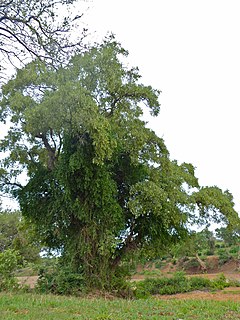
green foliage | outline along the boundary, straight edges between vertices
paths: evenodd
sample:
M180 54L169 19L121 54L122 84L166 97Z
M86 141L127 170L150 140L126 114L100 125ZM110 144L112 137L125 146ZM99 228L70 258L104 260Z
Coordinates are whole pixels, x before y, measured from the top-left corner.
M215 187L209 188L200 188L192 165L185 163L180 165L175 161L171 161L164 141L148 128L141 118L144 108L153 115L157 116L161 107L158 100L159 91L140 83L140 76L137 68L127 68L122 62L128 53L112 37L100 45L74 57L66 67L57 69L47 66L42 62L33 62L18 72L16 76L4 86L0 107L0 116L2 120L10 119L12 124L7 136L1 141L0 150L8 153L1 163L0 187L3 192L9 192L18 199L24 217L34 226L39 237L46 246L60 253L64 262L64 268L69 267L72 273L82 275L87 285L101 288L115 288L116 278L123 278L125 274L122 270L123 262L127 262L134 251L140 251L147 256L154 256L168 247L170 243L175 243L188 235L187 223L197 222L193 212L199 208L200 223L209 222L210 218L223 218L229 222L238 221L237 214L234 210L231 195ZM22 169L27 172L28 182L22 186L18 179Z
M228 282L224 274L220 274L211 284L213 284L210 286L214 289L222 290L223 289L230 286L229 280Z
M151 295L160 294L173 294L181 292L186 292L190 290L189 282L185 276L182 272L178 272L180 273L176 273L173 277L169 278L165 277L157 278L148 278L143 281L138 281L140 282L136 283L136 287L135 294L137 298L143 298L147 297Z
M138 298L146 298L152 295L160 294L160 295L181 293L188 292L196 290L221 290L225 288L235 284L227 280L223 274L220 274L216 279L210 280L206 278L202 277L186 277L183 272L178 272L173 275L174 276L169 278L165 277L155 278L149 278L142 281L135 283L135 296Z
M233 256L237 257L240 249L239 246L233 246L229 248L229 254L233 255Z
M232 258L231 253L230 255L227 248L221 248L223 249L218 249L217 254L218 252L219 260L219 264L222 265L227 262Z
M49 293L61 295L81 295L84 289L84 284L83 275L74 273L68 268L58 268L60 269L50 272L46 272L43 270L40 271L38 283L36 288L37 292L44 293Z
M14 240L15 240L18 235L18 224L20 220L20 216L19 212L1 212L0 215L0 252L2 252L5 250L12 248Z
M205 223L207 215L208 217L210 212L214 212L213 218L216 223L225 222L230 227L235 226L235 227L239 225L239 219L232 219L235 215L235 211L233 207L234 203L233 202L233 197L231 193L227 190L222 193L222 190L215 186L216 187L206 187L200 188L200 190L192 195L198 207L199 211L199 215L196 220L199 223Z
M15 272L18 266L18 261L19 257L18 252L10 249L8 249L0 253L0 291L16 289L18 287L16 279L14 277L14 270Z
M0 213L0 252L3 252L5 250L11 249L15 250L19 252L19 263L23 264L30 262L37 262L40 258L39 254L40 250L40 244L35 240L34 235L34 230L33 226L26 223L19 211L9 212L11 211L5 211Z
M217 238L222 240L227 247L238 244L240 239L240 231L238 226L231 226L229 227L223 227L216 229L216 234Z
M192 256L196 255L197 254L202 255L200 254L205 253L207 255L213 255L215 251L215 244L216 240L212 231L210 231L206 228L199 232L191 231L191 232L187 238L172 247L171 250L172 255L177 257Z
M190 281L191 291L197 290L201 290L208 289L212 287L212 283L214 283L215 282L210 282L212 281L208 279L203 277L198 277L194 276L190 278Z

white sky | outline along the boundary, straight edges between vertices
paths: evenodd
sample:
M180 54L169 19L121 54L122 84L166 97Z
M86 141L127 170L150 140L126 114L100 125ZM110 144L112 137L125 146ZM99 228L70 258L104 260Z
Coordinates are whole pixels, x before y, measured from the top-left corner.
M90 30L96 30L97 35L104 35L110 30L130 53L129 62L139 67L143 82L161 90L160 102L162 106L160 116L150 122L150 126L155 130L158 135L164 138L172 159L193 163L197 168L196 172L201 185L216 185L223 189L229 189L234 196L236 207L240 213L240 159L239 144L240 128L239 124L240 88L240 44L239 40L240 24L239 14L240 4L239 0L203 0L199 1L193 0L93 0L88 3L90 7L85 18L89 23Z

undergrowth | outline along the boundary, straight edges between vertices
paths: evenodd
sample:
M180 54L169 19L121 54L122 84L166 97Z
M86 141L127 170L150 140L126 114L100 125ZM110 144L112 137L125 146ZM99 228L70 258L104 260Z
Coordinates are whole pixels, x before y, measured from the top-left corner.
M166 295L172 294L188 292L198 290L221 290L227 287L232 286L240 286L240 283L235 281L230 281L221 273L215 280L210 280L206 278L198 277L188 277L182 272L177 272L170 278L165 277L155 278L148 278L142 281L134 283L134 291L136 298L146 298L152 295L160 294L161 295L168 294Z

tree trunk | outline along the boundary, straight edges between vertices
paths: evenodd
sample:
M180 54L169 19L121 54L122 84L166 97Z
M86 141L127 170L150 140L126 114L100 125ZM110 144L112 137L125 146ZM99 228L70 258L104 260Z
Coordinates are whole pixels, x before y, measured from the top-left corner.
M200 266L202 272L206 272L207 270L207 268L205 262L202 260L200 258L196 252L195 256Z

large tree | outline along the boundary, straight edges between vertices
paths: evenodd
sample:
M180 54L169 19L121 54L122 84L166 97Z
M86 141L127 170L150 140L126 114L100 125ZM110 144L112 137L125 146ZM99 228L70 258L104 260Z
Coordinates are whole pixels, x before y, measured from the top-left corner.
M35 224L40 236L51 249L59 250L71 268L77 272L82 272L89 284L98 285L109 282L124 258L136 250L160 250L171 242L179 240L187 234L189 224L193 222L209 222L210 216L217 219L224 219L229 223L237 220L237 214L234 210L231 194L214 187L200 188L194 173L194 167L190 164L184 163L180 165L175 161L171 161L164 141L148 128L142 117L144 108L154 116L158 116L160 108L158 98L160 92L140 83L140 76L137 68L127 68L123 62L128 53L114 40L108 40L101 45L73 58L67 67L56 70L38 61L31 63L17 73L16 77L3 87L0 116L3 122L7 117L11 118L12 126L2 143L0 150L9 154L1 163L1 189L5 192L9 192L18 199L23 215ZM18 178L23 170L27 173L27 182L23 186Z
M7 68L10 63L16 66L21 66L33 59L37 57L41 59L47 60L53 64L62 63L76 49L82 44L82 40L85 35L85 30L78 30L72 38L71 33L78 25L79 18L81 17L73 6L74 0L0 0L0 68ZM0 74L2 78L6 71Z

